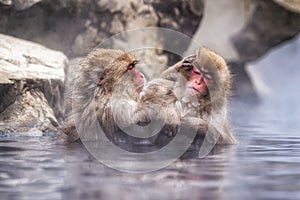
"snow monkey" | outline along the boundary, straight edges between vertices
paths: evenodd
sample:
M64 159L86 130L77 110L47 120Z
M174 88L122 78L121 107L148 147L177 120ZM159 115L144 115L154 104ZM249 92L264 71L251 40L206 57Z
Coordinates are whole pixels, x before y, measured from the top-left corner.
M204 137L207 133L211 142L222 144L232 144L236 142L235 138L230 130L226 115L227 105L227 100L230 94L231 76L227 65L223 58L207 48L203 47L197 50L196 55L189 56L164 71L159 78L153 80L146 84L138 101L137 118L137 124L144 125L153 120L157 120L162 121L165 125L162 132L172 136L177 133L179 127L182 125L186 126L197 132L197 136Z
M67 115L62 131L69 136L69 141L77 141L79 138L74 119L81 119L81 131L85 131L84 127L96 126L94 124L99 122L101 127L108 137L113 137L118 128L117 120L120 125L127 126L134 122L132 116L136 108L140 90L141 91L145 81L144 75L136 69L137 60L130 53L119 50L105 49L95 49L86 56L80 63L80 68L76 78L72 95L72 99L70 103L72 107ZM94 120L91 116L95 115L96 112L97 120Z

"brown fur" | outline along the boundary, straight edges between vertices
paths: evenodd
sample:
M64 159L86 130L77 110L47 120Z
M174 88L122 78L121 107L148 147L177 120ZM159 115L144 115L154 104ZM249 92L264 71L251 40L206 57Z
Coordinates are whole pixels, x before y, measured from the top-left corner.
M198 98L200 106L199 113L192 114L188 114L184 116L182 120L193 128L198 130L200 134L206 133L207 130L209 135L212 142L216 142L220 144L233 144L237 142L231 131L227 118L227 102L230 95L231 79L231 75L228 67L225 61L222 57L218 55L214 52L207 48L203 47L198 50L195 61L192 63L198 68L205 68L211 75L213 80L212 84L208 86L209 93L205 95ZM191 112L197 109L190 105L188 113L192 113ZM200 116L200 120L198 117L195 116Z
M132 82L132 78L130 74L126 72L129 64L135 61L134 57L130 54L120 50L102 49L96 49L91 52L80 62L80 69L76 79L71 100L69 100L72 104L72 108L70 112L66 114L67 116L65 124L62 128L62 131L69 136L69 141L75 141L79 139L79 136L76 127L81 134L86 132L87 127L96 127L95 124L99 122L103 130L109 135L113 135L117 128L117 126L114 119L117 119L126 125L130 123L128 120L135 109L138 96L138 90L136 85ZM113 115L112 110L116 104L117 106L116 110L120 109L120 112ZM118 104L122 105L126 104L126 107L118 106ZM93 116L96 112L97 121ZM117 90L122 90L122 92L118 92ZM75 125L79 120L80 122Z
M227 100L230 93L231 77L229 70L223 58L206 48L200 48L197 53L196 57L189 57L188 62L192 62L192 64L199 68L203 67L207 69L211 75L213 79L212 85L208 86L209 92L205 95L193 97L190 92L186 89L187 83L191 76L191 73L185 70L182 66L187 60L184 59L163 72L160 78L150 81L144 88L141 94L141 98L138 102L138 114L140 122L150 120L154 118L162 121L169 126L174 127L170 130L174 133L177 132L177 127L182 124L186 125L197 131L199 135L203 135L208 131L210 137L209 138L211 142L217 142L223 144L231 144L236 142L236 141L229 128L226 114L227 104ZM225 124L218 124L224 121L225 118ZM154 112L153 107L157 108Z

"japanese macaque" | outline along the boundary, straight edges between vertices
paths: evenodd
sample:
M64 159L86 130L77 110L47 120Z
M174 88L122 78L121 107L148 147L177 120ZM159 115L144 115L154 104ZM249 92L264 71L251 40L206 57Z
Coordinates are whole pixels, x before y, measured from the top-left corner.
M190 56L177 63L162 73L160 77L149 82L144 88L138 103L137 115L139 119L137 123L143 125L154 119L159 120L166 124L162 131L168 134L172 135L176 134L179 126L183 125L197 131L198 136L205 136L208 134L208 139L211 143L228 144L236 143L236 141L229 128L226 115L227 107L227 99L230 94L231 76L228 68L224 59L207 48L201 48L197 51L197 55Z
M196 57L192 65L198 68L200 72L200 78L191 78L188 82L187 87L192 88L199 102L200 107L198 110L193 106L196 105L187 98L182 98L182 107L187 109L183 111L182 122L194 129L198 129L198 133L202 134L207 132L210 140L219 144L233 144L237 142L230 129L227 117L227 102L230 95L231 81L231 75L228 66L223 58L207 48L203 47L198 50ZM199 112L195 114L195 110Z
M95 127L98 122L103 130L109 138L113 138L119 126L126 126L134 123L132 116L136 108L140 90L141 91L145 81L144 75L135 68L137 62L132 54L119 50L101 49L97 49L89 53L87 57L82 60L80 64L80 69L76 79L72 93L72 102L68 102L72 105L72 109L70 109L64 126L61 130L69 136L69 141L75 141L79 139L79 135L76 128L81 132L79 133L87 131L89 127Z

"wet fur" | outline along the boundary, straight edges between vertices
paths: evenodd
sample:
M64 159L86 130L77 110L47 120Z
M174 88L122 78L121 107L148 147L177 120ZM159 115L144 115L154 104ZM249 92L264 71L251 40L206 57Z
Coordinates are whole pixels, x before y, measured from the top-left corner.
M72 96L67 100L66 117L65 123L61 130L67 135L69 141L74 141L79 140L78 128L80 133L85 133L86 127L95 127L95 124L99 121L101 126L106 133L111 136L117 128L117 125L115 124L114 117L124 117L119 121L126 121L128 124L128 115L131 115L135 109L138 96L136 88L128 79L127 75L125 74L128 64L134 61L134 57L130 54L120 50L102 49L95 49L84 58L80 63L80 67L72 92ZM112 105L124 102L126 105L126 109L124 112L124 107L120 109L120 113L116 114L119 116L113 116L112 109ZM126 92L118 93L115 91L119 88L126 88ZM76 126L74 122L80 119L80 127ZM98 121L91 116L95 115L95 110ZM120 96L113 96L117 94Z
M209 94L195 98L190 95L190 92L186 91L186 85L190 75L180 69L185 60L184 59L172 66L161 74L160 78L150 81L144 88L141 94L141 97L138 102L138 111L140 120L149 121L154 119L158 119L166 124L164 132L170 135L176 133L180 125L185 125L197 131L198 135L203 136L208 132L208 138L212 143L227 144L234 144L236 141L229 127L227 119L227 100L230 94L231 76L227 65L223 58L207 48L200 48L194 60L189 61L198 68L204 67L209 71L213 78L213 82L211 86L209 86ZM155 113L152 109L152 106L160 108Z

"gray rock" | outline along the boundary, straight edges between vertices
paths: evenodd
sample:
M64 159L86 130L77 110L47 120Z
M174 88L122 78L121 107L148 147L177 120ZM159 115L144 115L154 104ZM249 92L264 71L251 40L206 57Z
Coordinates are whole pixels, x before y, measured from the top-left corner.
M249 62L253 62L265 55L273 48L299 35L300 29L300 15L298 10L300 7L300 0L209 0L205 2L204 16L200 26L195 35L194 38L199 44L207 46L223 56L228 62L234 75L233 92L235 96L246 97L245 99L258 99L255 93L255 89L245 68ZM188 55L194 52L196 47L191 45L186 53Z
M22 11L18 11L14 6L10 7L0 6L0 33L11 35L38 43L50 48L61 51L71 59L74 58L84 56L99 44L115 34L131 29L147 27L158 27L171 28L186 34L192 36L200 23L202 15L203 0L173 0L168 2L153 0L129 0L125 1L121 0L96 0L92 1L78 0L43 0L30 7L25 7L25 1L19 0L19 2L24 2ZM162 51L155 51L145 57L141 58L166 66L167 59L172 60L172 55L166 54ZM160 40L159 35L145 35L146 40L154 42L158 48L163 47L166 41ZM188 44L174 43L174 48L187 48ZM147 73L149 77L154 76L160 72L156 72ZM168 62L172 64L177 59ZM38 2L33 0L29 2Z
M275 2L289 10L297 13L300 13L300 1L298 0L274 0Z
M13 0L0 0L0 3L4 5L8 6L12 5Z
M4 4L4 5L12 7L16 10L24 10L31 7L32 6L37 3L41 1L44 1L42 0L0 0L0 3Z
M203 16L204 12L204 0L171 0L167 1L155 0L149 0L145 1L147 5L151 5L154 9L154 11L158 17L158 21L157 26L174 30L184 34L188 37L192 38L197 30L199 26ZM186 50L189 47L190 43L184 40L174 40L171 36L170 38L162 38L163 45L168 46L172 43L171 49L176 49L178 54L183 54ZM171 65L181 59L178 55L166 53L168 57L168 65Z
M61 121L63 109L63 101L64 83L65 75L64 71L67 65L68 60L62 53L48 49L40 45L31 42L0 34L0 85L0 132L21 131L27 131L33 128L43 131L54 130L57 125Z
M205 15L204 15L202 20L201 25L195 34L194 37L198 44L206 46L212 49L221 55L227 60L237 59L238 55L233 45L230 40L231 37L242 28L245 23L246 19L245 6L243 1L239 0L206 0L204 10ZM195 53L196 46L190 46L185 54L188 55ZM221 14L222 17L220 17L220 12Z
M261 0L259 1L254 1L253 3L255 5L251 13L247 22L241 30L232 36L232 42L238 53L238 57L239 62L247 62L256 60L262 56L272 48L284 42L293 38L300 33L300 14L291 11L281 6L273 1L265 0Z

